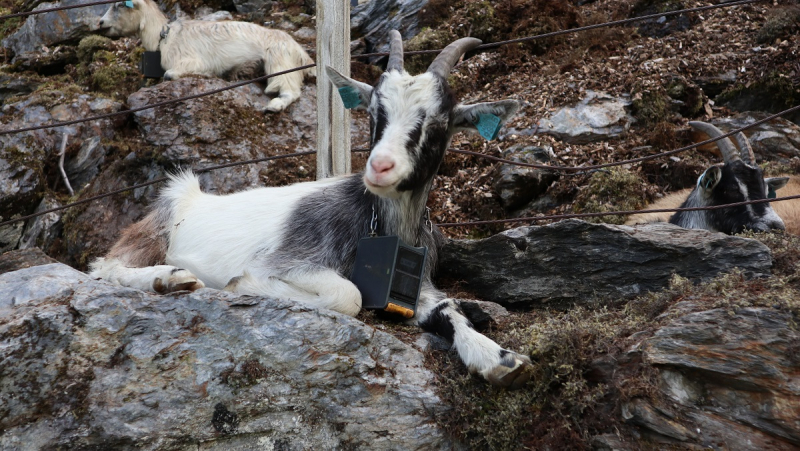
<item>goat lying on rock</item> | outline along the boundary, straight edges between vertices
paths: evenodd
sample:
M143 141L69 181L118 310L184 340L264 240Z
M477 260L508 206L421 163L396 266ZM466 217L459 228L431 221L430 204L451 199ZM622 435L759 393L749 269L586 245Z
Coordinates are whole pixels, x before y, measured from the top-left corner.
M456 300L450 299L432 285L431 274L441 233L424 218L428 194L449 142L456 131L480 129L482 134L494 135L500 126L520 108L516 100L469 105L457 104L447 82L448 73L461 56L482 42L473 38L463 38L443 49L425 73L411 77L403 68L401 34L392 31L389 64L375 87L348 78L328 67L326 72L334 84L349 94L346 104L369 112L371 128L371 151L364 173L280 187L261 188L223 196L201 193L196 176L186 173L173 177L151 214L126 229L106 257L93 261L91 275L127 286L163 293L206 286L247 294L293 299L354 316L362 307L361 293L347 277L351 274L359 239L368 235L374 213L379 235L396 235L410 245L428 247L428 259L414 323L451 341L470 372L478 373L493 384L517 388L529 379L530 358L505 349L474 330ZM480 121L489 117L489 127Z
M738 151L728 137L716 142L725 164L711 166L700 176L694 189L687 189L671 194L648 206L648 209L668 209L713 206L767 198L783 187L781 194L787 196L800 194L800 176L764 178L762 171L756 164L752 149L746 137L741 132L734 135L739 146ZM626 221L626 225L654 222L669 222L685 228L703 229L731 234L738 233L746 229L757 231L766 231L774 229L785 230L790 233L800 234L800 204L796 201L782 201L774 204L762 203L722 209L664 213L645 213L633 215ZM704 122L688 122L692 127L714 138L725 134L716 127Z
M263 64L266 75L314 63L304 49L285 32L266 28L252 23L233 21L178 20L170 23L153 0L129 0L113 4L99 21L99 29L110 37L139 36L146 51L161 51L161 65L165 71L164 79L175 79L188 74L219 76L244 65L259 61ZM279 112L299 98L304 76L316 74L314 67L269 78L265 93L279 95L266 106L268 111Z

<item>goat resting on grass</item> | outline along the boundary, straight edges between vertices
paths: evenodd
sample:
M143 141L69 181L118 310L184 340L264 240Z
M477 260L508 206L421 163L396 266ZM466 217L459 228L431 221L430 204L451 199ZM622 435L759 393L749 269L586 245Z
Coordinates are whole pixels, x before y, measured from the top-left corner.
M377 215L378 235L397 235L407 244L427 247L429 256L415 318L410 321L451 341L466 366L495 385L518 388L529 379L530 358L505 349L474 330L457 302L435 288L430 280L441 232L424 219L429 191L453 134L460 130L487 130L480 121L490 117L490 136L520 108L515 100L467 105L457 103L447 83L447 75L462 55L482 42L475 38L462 38L446 47L423 74L411 76L403 68L401 34L391 31L391 52L387 69L374 87L343 76L329 67L326 72L336 86L351 94L347 104L367 111L370 117L371 151L364 173L280 187L265 187L222 196L202 193L195 175L186 173L173 177L154 208L143 220L127 228L107 256L92 262L90 275L131 287L163 293L207 286L239 293L292 299L355 316L363 306L360 292L348 278L352 272L358 241L369 234L373 213Z
M734 135L740 147L738 151L728 137L716 142L725 164L711 166L700 176L694 189L687 189L671 194L648 206L647 209L668 209L712 206L764 199L774 195L777 190L783 188L781 194L787 196L800 194L800 176L764 178L762 171L756 164L753 151L745 135L740 132ZM631 216L624 224L629 225L654 222L669 222L685 228L703 229L730 234L739 233L746 229L757 231L782 230L786 229L788 233L800 234L800 201L781 201L773 204L762 203L722 209L664 213L644 213ZM714 138L725 134L715 126L704 122L689 122L690 126Z
M146 51L161 51L161 63L166 81L190 74L218 77L234 69L259 61L263 64L266 75L314 63L306 51L285 32L266 28L252 23L235 21L178 20L170 23L153 0L129 0L113 4L99 21L99 30L112 37L139 36ZM315 67L269 78L264 93L279 95L268 103L267 111L279 112L300 97L303 80L306 75L316 75Z

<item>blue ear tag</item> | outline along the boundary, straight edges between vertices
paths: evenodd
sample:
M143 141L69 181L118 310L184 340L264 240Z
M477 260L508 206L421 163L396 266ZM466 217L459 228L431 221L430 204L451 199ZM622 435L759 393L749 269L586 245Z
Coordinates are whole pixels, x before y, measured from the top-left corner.
M129 8L133 8L134 7L133 2L132 0L128 0L124 1L124 6Z
M358 91L354 88L350 86L339 87L338 89L340 96L342 99L345 108L350 109L355 108L360 105L361 101Z
M768 197L769 199L773 199L777 197L776 195L776 191L770 187L768 190Z
M480 135L489 141L497 138L501 125L501 118L493 114L480 114L476 123L474 123Z

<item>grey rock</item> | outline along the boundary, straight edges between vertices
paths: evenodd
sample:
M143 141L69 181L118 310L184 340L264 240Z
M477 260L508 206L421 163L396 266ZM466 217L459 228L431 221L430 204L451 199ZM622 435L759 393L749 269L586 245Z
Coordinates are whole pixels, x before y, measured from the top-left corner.
M558 179L558 173L551 171L502 163L499 166L492 185L503 206L507 210L513 210L521 207L530 202L545 192L552 182ZM551 147L522 146L516 145L503 151L502 158L513 161L532 164L549 164L555 157Z
M647 401L640 398L636 398L622 405L621 411L621 415L624 420L632 424L642 426L652 431L675 440L682 442L697 438L696 434L678 422L674 420L675 415L655 408Z
M15 271L26 268L53 263L57 261L47 256L40 248L29 248L31 249L13 250L0 255L0 275L9 272Z
M10 48L16 55L14 61L28 54L37 54L42 52L43 48L60 44L74 44L97 27L97 23L108 8L108 5L98 5L87 7L77 8L29 16L21 28L13 34L2 41L3 47ZM34 11L60 6L69 6L84 3L80 0L64 0L53 3L42 3L36 7Z
M525 134L544 133L550 134L566 142L579 144L614 138L626 131L635 120L628 112L628 108L631 103L629 99L612 97L602 93L587 90L587 96L575 106L561 108L549 117L540 120L536 129L518 131L509 129L509 133Z
M0 449L88 448L102 444L103 449L138 450L201 449L205 450L280 449L290 450L353 448L382 450L395 449L452 449L454 445L433 419L448 410L432 389L434 376L423 367L423 354L396 338L350 317L281 300L237 296L216 290L160 296L98 282L64 265L54 264L25 269L0 276L0 293L15 292L17 306L0 310L0 398L5 401L0 406Z
M644 360L661 369L682 375L661 388L672 398L676 392L685 393L676 414L701 431L702 443L737 443L737 449L748 450L773 449L796 449L800 444L800 425L796 413L800 407L800 389L795 376L800 366L797 356L797 345L800 341L800 333L791 325L794 321L792 314L768 308L744 308L733 311L726 309L716 309L693 313L678 317L660 329L642 345Z
M107 149L101 143L101 137L95 136L83 141L78 154L65 160L65 170L70 182L74 189L79 190L91 181L99 172L99 168L103 164Z
M793 158L800 157L800 126L783 118L777 118L744 131L754 151L757 161L770 161L786 163ZM768 116L768 113L751 111L737 114L728 118L718 118L710 121L725 132L751 124Z
M517 308L569 304L589 301L596 296L628 298L667 287L672 273L694 280L707 279L740 267L749 277L768 275L772 264L770 250L759 241L705 231L684 229L665 223L632 227L603 224L592 224L576 220L567 220L548 225L516 228L482 240L450 240L440 252L438 275L452 280L463 281L464 288L485 300Z
M105 119L65 127L8 134L0 136L0 148L4 149L0 157L0 221L30 214L40 205L44 191L43 165L48 155L59 151L62 136L65 132L75 139L84 140L92 137L109 138L114 134L113 119ZM32 94L16 102L4 104L1 111L8 121L0 126L1 130L12 130L59 121L66 121L120 111L121 104L108 99L97 98L87 94L70 95L54 91L45 91ZM22 235L24 223L17 223L0 228L0 252L16 248Z
M61 228L61 211L55 211L32 218L28 221L18 243L18 249L27 249L37 247L45 249L49 248L60 234ZM61 203L59 202L50 195L46 195L33 213L39 213L54 208L61 207Z
M235 8L238 13L243 14L259 12L269 12L275 2L270 0L234 0L233 3Z
M427 5L428 0L371 0L360 4L351 10L351 35L355 38L363 38L367 45L366 49L367 53L377 52L387 52L389 44L388 39L388 32L393 29L398 30L404 40L408 40L417 35L419 31L418 12Z
M23 76L6 74L2 74L0 77L0 104L3 104L10 97L26 95L37 89L41 82L27 78Z

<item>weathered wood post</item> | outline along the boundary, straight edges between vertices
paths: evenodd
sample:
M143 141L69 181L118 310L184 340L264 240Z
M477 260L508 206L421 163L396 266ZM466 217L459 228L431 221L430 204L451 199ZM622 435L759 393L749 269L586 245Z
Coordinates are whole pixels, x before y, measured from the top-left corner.
M325 66L330 66L346 76L350 76L350 2L346 0L316 0L317 37L317 54L316 58L317 70L317 108L318 114L317 137L317 179L350 173L351 165L350 112L345 109L341 100L331 84L324 70Z

